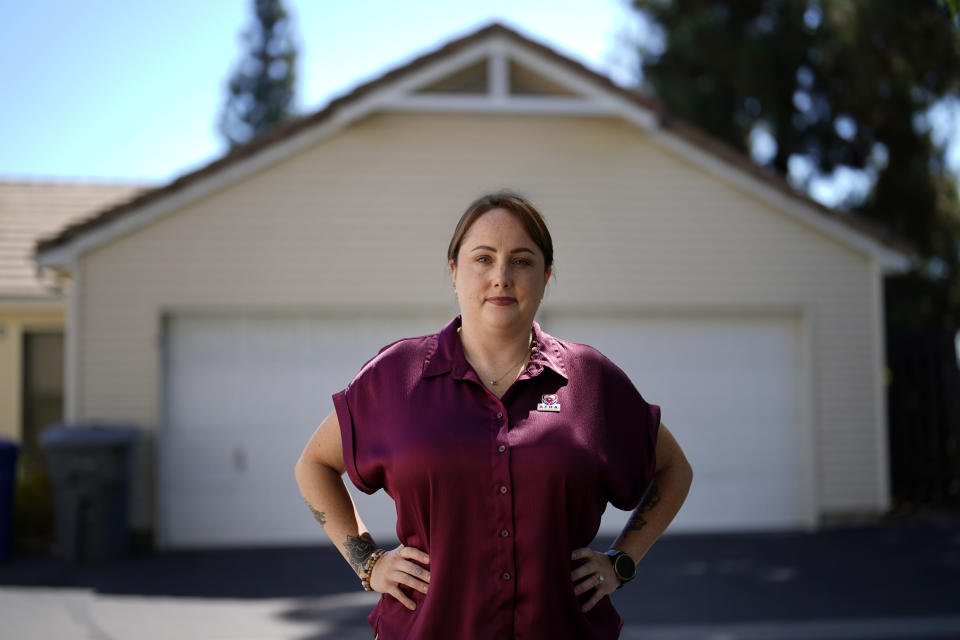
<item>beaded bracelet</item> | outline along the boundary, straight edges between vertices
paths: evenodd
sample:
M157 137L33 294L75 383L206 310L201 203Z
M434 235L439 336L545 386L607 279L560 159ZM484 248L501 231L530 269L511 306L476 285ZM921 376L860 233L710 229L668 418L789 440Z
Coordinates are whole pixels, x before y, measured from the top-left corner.
M370 584L373 568L376 563L386 552L382 549L376 549L366 560L363 566L363 571L364 573L361 579L361 583L365 591L372 591Z

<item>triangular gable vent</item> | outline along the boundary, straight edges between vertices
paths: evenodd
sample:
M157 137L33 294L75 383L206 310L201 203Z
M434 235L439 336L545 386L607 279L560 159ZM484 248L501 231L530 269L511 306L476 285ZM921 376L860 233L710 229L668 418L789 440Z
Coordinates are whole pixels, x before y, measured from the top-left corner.
M380 109L408 111L448 111L620 116L624 113L625 101L610 93L609 89L570 65L554 53L540 51L536 45L509 33L498 33L499 29L492 29L482 38L460 43L456 48L443 51L396 83L378 99ZM655 124L652 112L639 118L641 126L651 127Z
M492 73L490 73L491 61L488 57L476 62L426 85L413 93L422 95L426 94L435 95L451 94L484 95L493 93L494 88L491 84ZM584 97L563 85L511 59L507 63L507 94L515 96L550 96L583 98Z

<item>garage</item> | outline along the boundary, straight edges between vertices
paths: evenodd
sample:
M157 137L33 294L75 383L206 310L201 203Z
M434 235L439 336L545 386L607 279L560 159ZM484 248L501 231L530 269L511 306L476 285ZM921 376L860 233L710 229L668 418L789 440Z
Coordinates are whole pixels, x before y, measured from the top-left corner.
M460 211L475 197L504 187L521 191L546 214L555 238L560 274L542 302L540 324L553 335L594 345L625 369L648 400L663 406L663 421L676 433L696 470L692 492L670 531L783 530L881 514L890 506L883 310L883 278L911 268L902 244L849 213L832 212L793 191L782 177L757 173L752 162L702 133L662 118L657 105L510 29L491 25L395 69L273 135L73 226L37 245L37 266L55 271L67 292L64 404L69 421L107 420L136 425L144 432L132 469L131 529L170 547L326 542L295 489L292 467L310 433L331 408L331 398L380 347L402 336L435 332L456 312L444 251ZM377 536L393 535L393 508L387 496L358 497L366 522ZM522 68L566 90L536 92L510 78ZM611 509L603 531L617 533L626 516ZM450 88L461 73L473 78L466 92Z
M564 314L551 313L544 328L555 335L594 346L621 367L648 401L662 406L662 419L678 439L695 470L695 479L685 506L671 526L671 531L793 529L812 525L812 463L810 443L804 440L802 401L805 376L801 359L802 324L799 316L757 313L745 314L730 313L615 315ZM620 531L628 514L610 507L604 517L603 530L612 534Z
M300 498L292 469L311 432L332 409L331 395L348 383L364 363L382 347L402 336L433 332L439 321L413 316L391 316L384 314L206 314L173 314L165 324L165 418L160 433L160 545L164 548L219 547L323 542L327 538ZM368 527L377 539L394 537L393 502L383 491L368 497L346 482Z
M344 387L364 362L380 348L399 337L434 332L442 320L376 315L223 314L174 314L166 324L165 402L167 418L161 433L161 545L167 548L315 542L324 536L300 501L291 468L311 431L331 409L330 393ZM810 447L802 437L800 342L800 318L787 316L743 315L597 316L553 311L544 328L560 337L593 345L624 369L649 401L662 405L664 420L681 442L698 474L686 506L672 526L672 531L767 529L789 529L810 524ZM347 484L369 528L379 540L393 537L393 502L383 491L369 497ZM602 531L613 535L622 527L628 514L611 507L604 517Z

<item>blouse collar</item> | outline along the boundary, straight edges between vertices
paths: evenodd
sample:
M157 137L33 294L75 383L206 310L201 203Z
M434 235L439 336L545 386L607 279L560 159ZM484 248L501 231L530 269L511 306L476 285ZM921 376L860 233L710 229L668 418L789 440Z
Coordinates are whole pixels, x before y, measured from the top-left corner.
M457 315L439 333L434 335L423 364L423 377L430 377L450 372L458 379L463 379L471 368L465 357L458 331L461 324L461 316ZM540 374L547 367L566 379L567 375L563 362L559 342L552 336L542 331L538 323L534 320L530 360L521 377L534 377Z

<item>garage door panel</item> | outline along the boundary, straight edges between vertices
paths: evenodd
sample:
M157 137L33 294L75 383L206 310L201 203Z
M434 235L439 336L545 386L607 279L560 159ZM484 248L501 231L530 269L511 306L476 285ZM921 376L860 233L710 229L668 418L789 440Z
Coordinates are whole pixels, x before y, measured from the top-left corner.
M333 409L331 394L344 387L367 360L383 346L403 337L433 332L445 322L445 317L380 315L326 317L315 314L263 315L180 315L167 323L165 369L165 423L161 430L160 488L161 544L165 547L180 547L327 542L327 538L304 505L293 478L293 467L312 432ZM368 497L346 483L371 533L386 542L395 538L395 506L384 492Z
M611 318L597 314L553 313L545 320L544 329L555 336L593 345L624 370L647 401L662 406L662 420L677 437L694 469L695 479L686 503L671 527L673 531L787 528L800 526L805 520L801 465L799 323L798 317L718 314L662 316L642 315ZM603 518L603 531L618 533L629 515L611 507Z

